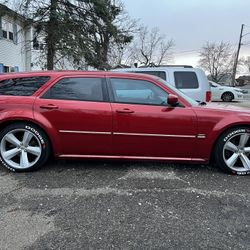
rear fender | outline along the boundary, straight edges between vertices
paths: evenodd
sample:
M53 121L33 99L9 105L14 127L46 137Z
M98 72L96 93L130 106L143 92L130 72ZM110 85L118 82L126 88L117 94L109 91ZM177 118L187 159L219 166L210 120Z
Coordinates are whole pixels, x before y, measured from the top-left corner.
M25 112L18 110L19 111L13 110L9 111L0 113L0 118L2 127L6 126L4 124L8 125L15 122L27 122L32 123L42 128L48 136L52 145L54 154L58 155L60 151L60 145L58 133L53 127L48 120L45 119L41 114L37 113L36 116L37 119L34 119L33 113L32 110L26 110Z

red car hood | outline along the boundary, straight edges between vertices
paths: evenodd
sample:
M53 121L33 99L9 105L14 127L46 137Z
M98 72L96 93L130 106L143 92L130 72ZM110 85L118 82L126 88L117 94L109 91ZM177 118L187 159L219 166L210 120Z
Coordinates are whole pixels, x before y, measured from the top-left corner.
M250 104L242 102L243 103L239 104L243 106L235 106L231 104L218 103L214 102L209 102L211 103L207 103L207 105L201 106L206 109L218 110L238 112L241 112L250 114Z

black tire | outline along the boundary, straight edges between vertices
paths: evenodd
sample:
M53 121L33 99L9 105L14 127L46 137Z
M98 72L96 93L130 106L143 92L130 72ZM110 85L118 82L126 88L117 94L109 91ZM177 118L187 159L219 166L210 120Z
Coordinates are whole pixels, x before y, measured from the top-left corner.
M27 122L17 122L19 123L14 123L4 128L0 133L0 161L4 167L14 172L20 172L33 171L38 169L44 165L48 159L50 154L50 143L48 138L46 134L42 129L35 125Z
M222 96L221 99L225 102L231 102L234 98L234 97L233 93L229 92L225 92Z
M245 151L249 151L250 145L250 128L241 126L229 129L222 134L218 140L215 146L213 154L214 159L217 166L224 171L228 173L240 175L245 175L250 174L250 161L246 160L247 158L250 159L250 152Z

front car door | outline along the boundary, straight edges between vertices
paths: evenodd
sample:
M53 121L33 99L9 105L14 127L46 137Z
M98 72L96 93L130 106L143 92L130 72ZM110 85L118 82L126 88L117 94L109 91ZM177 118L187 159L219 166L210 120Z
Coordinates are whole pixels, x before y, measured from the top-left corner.
M89 76L70 76L61 78L40 97L37 98L34 105L34 115L37 120L41 120L41 116L55 129L60 142L59 154L67 156L92 155L107 155L111 154L112 142L112 117L111 106L108 100L105 78L91 75Z
M192 153L195 147L197 129L196 124L196 116L191 108L180 105L174 108L166 105L168 93L154 83L144 80L124 78L110 77L109 86L111 91L113 119L113 150L115 155L124 156L131 156L143 158L157 157L171 160L186 160L192 158Z

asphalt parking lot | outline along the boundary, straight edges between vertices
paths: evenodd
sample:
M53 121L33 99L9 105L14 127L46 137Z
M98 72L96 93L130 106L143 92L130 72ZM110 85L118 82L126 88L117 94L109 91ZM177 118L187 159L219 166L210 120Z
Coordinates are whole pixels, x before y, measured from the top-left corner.
M228 175L211 166L191 165L181 165L162 163L154 163L107 161L103 162L89 161L59 161L50 161L50 162L38 172L15 174L0 167L0 249L31 249L45 250L50 249L249 249L250 241L250 193L249 176L234 176ZM250 107L250 102L246 101L232 105Z

